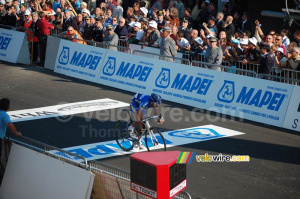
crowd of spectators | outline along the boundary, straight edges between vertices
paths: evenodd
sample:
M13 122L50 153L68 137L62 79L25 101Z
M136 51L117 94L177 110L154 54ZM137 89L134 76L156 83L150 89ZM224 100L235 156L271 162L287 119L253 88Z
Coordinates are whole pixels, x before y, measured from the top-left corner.
M287 68L300 71L300 30L292 33L287 29L283 29L279 32L271 31L264 33L261 23L257 20L250 18L248 12L241 12L237 9L226 4L222 5L222 12L217 12L215 5L211 4L209 0L202 1L180 0L154 0L146 2L142 0L100 0L56 0L52 1L40 0L29 0L22 4L20 0L0 0L0 24L25 28L28 33L28 41L32 43L32 48L36 49L39 42L39 31L37 25L40 19L40 13L44 12L45 18L55 29L61 30L58 34L75 42L86 43L81 40L101 42L111 45L118 45L119 40L124 41L124 45L135 44L160 48L161 55L176 56L177 51L189 54L191 59L199 61L199 55L204 55L205 61L214 64L225 64L231 66L233 62L240 61L244 64L259 64L259 73L270 74L273 67L277 67L277 72L280 73L280 69ZM32 60L37 60L37 54L32 54ZM221 70L217 66L210 69ZM255 27L250 26L255 23Z

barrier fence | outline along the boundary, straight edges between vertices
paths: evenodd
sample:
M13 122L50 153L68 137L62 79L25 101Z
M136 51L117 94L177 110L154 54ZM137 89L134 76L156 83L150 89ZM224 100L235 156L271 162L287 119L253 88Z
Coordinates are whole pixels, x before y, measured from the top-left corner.
M148 197L133 191L130 188L130 172L112 166L98 161L93 161L87 162L85 158L79 155L68 152L60 149L26 137L22 136L16 136L12 134L6 138L7 142L6 143L8 150L10 150L11 142L15 143L30 149L34 150L62 161L79 167L90 171L95 175L92 193L90 199L110 199L112 198L117 199L151 199ZM191 199L191 196L187 192L183 191L173 198L176 199ZM1 167L3 174L5 170ZM9 151L7 151L6 155L9 155ZM81 159L83 161L77 161Z

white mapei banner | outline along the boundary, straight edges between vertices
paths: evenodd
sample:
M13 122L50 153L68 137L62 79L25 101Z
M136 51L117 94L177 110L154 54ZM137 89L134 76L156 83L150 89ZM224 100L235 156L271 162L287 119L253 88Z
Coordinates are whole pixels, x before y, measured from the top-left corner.
M98 83L130 91L144 93L148 94L154 92L162 95L163 99L184 104L246 119L276 126L282 127L288 104L293 90L293 86L276 82L221 72L159 60L112 51L108 51L98 79Z
M153 84L152 77L153 79L153 73L156 69L158 71L159 69L154 67L154 62L153 64L154 59L147 58L131 54L127 54L120 52L108 50L106 56L104 60L104 64L100 72L100 75L97 81L98 83L118 88L130 91L136 92L147 93L151 92Z
M24 32L20 32L4 29L0 29L0 60L1 60L13 63L17 63L18 57L22 47L25 36L25 34Z
M294 86L293 92L291 98L287 111L283 126L285 128L300 132L300 87L298 86Z
M136 50L146 52L144 53L136 52L133 54L138 55L145 57L159 59L159 56L154 55L152 54L147 54L147 52L150 53L158 54L159 55L160 53L160 49L158 48L153 47L149 47L145 46L146 47L142 48L141 49L142 45L132 44L130 44L129 47L130 48L132 52ZM182 58L183 56L184 55L180 52L177 52L176 58ZM176 59L175 62L177 63L181 63L181 61L180 59Z
M103 60L105 56L107 50L102 48L95 47L81 44L74 42L65 40L61 40L60 45L58 52L54 70L55 72L63 74L77 78L93 82L96 82L100 69L103 64Z

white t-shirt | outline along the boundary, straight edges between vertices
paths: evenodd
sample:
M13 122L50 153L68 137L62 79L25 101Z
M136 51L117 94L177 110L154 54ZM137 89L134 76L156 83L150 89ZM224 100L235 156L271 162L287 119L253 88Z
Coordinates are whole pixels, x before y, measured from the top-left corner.
M139 30L136 35L136 39L139 40L141 40L143 36L144 32L143 30Z
M187 39L183 38L180 39L182 40L177 40L177 44L180 48L184 48L188 46L190 46L190 44Z

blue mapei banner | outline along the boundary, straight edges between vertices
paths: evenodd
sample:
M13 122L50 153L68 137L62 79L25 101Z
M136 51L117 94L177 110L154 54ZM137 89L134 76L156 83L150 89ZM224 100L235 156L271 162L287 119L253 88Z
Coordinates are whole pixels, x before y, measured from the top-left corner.
M85 80L89 81L96 82L98 76L100 71L100 69L103 64L103 60L105 56L107 50L101 48L85 45L70 41L65 40L61 40L54 71L63 74Z
M108 50L98 79L98 83L130 91L144 93L149 93L154 92L162 95L163 99L187 105L230 115L250 120L272 125L282 127L286 112L293 88L293 85L284 84L266 80L221 72L180 64L128 54Z

